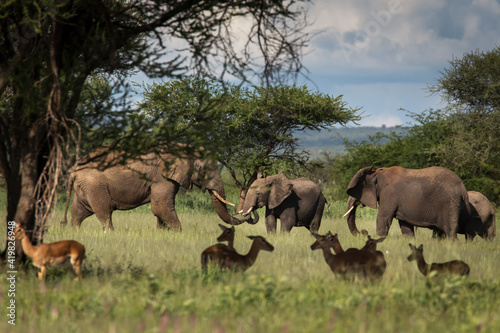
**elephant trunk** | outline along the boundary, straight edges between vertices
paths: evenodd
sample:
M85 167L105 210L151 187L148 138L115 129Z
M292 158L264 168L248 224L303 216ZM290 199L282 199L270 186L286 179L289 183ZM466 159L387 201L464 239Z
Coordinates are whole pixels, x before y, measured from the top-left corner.
M251 211L252 213L253 211L254 217L253 219L250 219L251 213L248 214L243 216L245 219L248 219L247 221L247 223L251 224L255 224L259 221L260 217L256 209L255 209Z
M219 191L209 190L211 195L212 202L216 212L221 219L221 220L230 225L238 225L247 222L250 218L245 219L241 220L234 217L228 212L225 202L225 194L223 189L219 189ZM223 201L220 200L219 197L222 198Z
M347 223L351 234L356 235L360 233L356 226L355 217L356 211L359 204L359 200L358 202L354 197L350 196L347 203L347 212L343 215L346 216L347 214Z

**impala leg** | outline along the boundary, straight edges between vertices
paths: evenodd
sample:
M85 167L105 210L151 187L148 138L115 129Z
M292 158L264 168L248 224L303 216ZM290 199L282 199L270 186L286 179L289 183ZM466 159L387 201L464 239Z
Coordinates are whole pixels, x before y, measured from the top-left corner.
M76 275L75 280L81 281L82 280L81 263L82 262L78 262L74 264L73 263L73 268L74 272Z
M81 281L82 279L82 270L83 256L79 255L80 256L71 257L70 261L73 269L73 272L75 276L75 280Z
M41 265L39 270L38 272L38 276L39 280L45 281L46 270L46 266L45 265Z

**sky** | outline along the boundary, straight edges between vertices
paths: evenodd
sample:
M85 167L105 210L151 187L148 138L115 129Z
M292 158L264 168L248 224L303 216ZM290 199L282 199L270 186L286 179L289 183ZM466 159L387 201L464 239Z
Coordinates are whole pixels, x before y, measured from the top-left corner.
M336 96L341 95L350 106L362 107L363 117L360 124L364 126L385 126L407 125L411 120L401 108L418 113L430 108L439 109L445 106L440 96L429 94L427 86L436 82L453 58L460 58L465 54L476 50L487 51L500 45L500 0L494 0L335 0L314 0L309 9L309 18L314 24L310 27L313 37L304 53L303 64L308 70L309 81L300 80L313 90Z
M334 96L343 95L343 99L349 106L362 108L362 120L358 123L363 126L384 126L409 125L413 122L404 109L417 114L429 109L439 109L446 106L439 95L432 95L427 91L428 84L434 84L452 59L477 50L488 51L500 45L500 0L312 0L308 7L311 39L308 46L304 50L303 65L308 70L307 77L299 77L297 83L307 85L309 89ZM246 35L248 22L239 20L235 25L239 33ZM170 39L167 44L175 48L184 48L183 42ZM130 80L136 82L151 82L142 73Z

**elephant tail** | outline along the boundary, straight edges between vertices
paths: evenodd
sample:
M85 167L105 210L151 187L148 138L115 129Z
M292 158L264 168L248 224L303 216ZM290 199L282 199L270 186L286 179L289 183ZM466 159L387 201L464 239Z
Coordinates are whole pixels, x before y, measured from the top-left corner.
M71 197L71 193L73 188L74 182L76 177L74 172L72 172L69 177L68 179L67 186L67 197L64 214L63 219L61 222L62 225L67 225L67 214Z

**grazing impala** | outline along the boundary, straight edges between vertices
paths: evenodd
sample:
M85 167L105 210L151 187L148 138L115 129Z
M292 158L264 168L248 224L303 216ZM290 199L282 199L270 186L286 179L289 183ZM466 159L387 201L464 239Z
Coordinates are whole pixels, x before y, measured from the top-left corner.
M256 259L260 250L273 251L274 247L269 243L268 243L264 237L258 236L246 236L254 241L253 242L249 251L246 255L238 254L235 250L228 247L218 247L216 250L209 253L202 252L202 268L206 268L208 266L208 262L213 262L219 269L229 269L241 271L246 271L251 266L252 266Z
M423 254L423 243L417 249L413 244L408 244L412 252L408 257L408 261L416 260L418 267L419 271L427 278L437 277L449 274L454 274L464 276L468 276L470 271L469 265L461 260L455 260L447 262L441 263L433 263L429 265L425 261Z
M15 234L15 238L21 240L21 243L23 251L31 260L34 266L38 268L38 278L44 281L47 266L59 266L65 264L70 261L77 279L82 280L82 263L85 256L85 248L81 243L71 240L65 240L47 244L41 244L38 246L32 244L24 229L22 228L20 224L16 224L14 232Z
M329 232L324 235L313 234L317 241L311 245L311 250L322 249L325 261L330 267L334 274L343 278L351 278L355 277L372 279L379 278L383 275L385 268L381 269L379 265L379 260L375 254L368 251L356 249L350 249L346 251L341 250L341 249L337 234L333 235ZM336 255L331 253L331 247L339 251Z
M220 243L211 246L207 248L202 252L201 259L202 268L206 269L209 261L214 261L218 260L217 258L217 254L225 250L234 250L234 241L235 229L233 225L231 228L226 227L222 224L218 224L222 231L222 233L217 239L218 242L228 241L227 245Z

